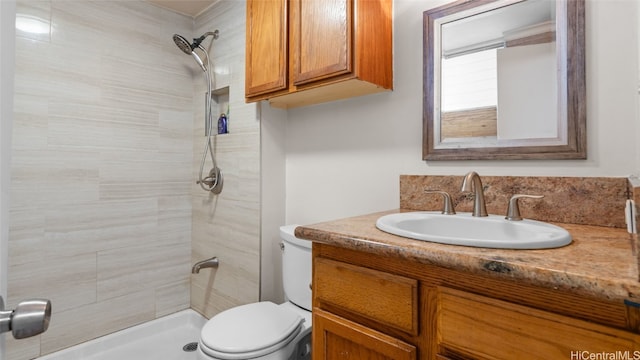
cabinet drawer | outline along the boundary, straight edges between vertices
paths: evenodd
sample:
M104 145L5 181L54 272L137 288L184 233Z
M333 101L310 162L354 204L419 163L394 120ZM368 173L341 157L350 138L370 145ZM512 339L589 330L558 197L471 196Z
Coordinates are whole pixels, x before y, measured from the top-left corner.
M438 292L437 328L439 354L453 358L498 359L568 359L575 358L580 354L611 353L628 351L632 357L635 351L640 349L640 335L527 307L447 288L440 288Z
M418 333L418 281L413 279L380 271L322 258L314 258L313 291L317 306L327 305L336 307L396 329L415 335Z

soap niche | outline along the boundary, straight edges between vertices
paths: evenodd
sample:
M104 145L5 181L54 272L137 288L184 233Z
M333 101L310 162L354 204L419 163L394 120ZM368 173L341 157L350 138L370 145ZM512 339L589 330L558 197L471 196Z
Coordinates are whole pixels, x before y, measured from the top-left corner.
M218 135L218 128L217 126L219 117L224 113L227 118L227 133L229 133L229 86L216 89L211 92L212 107L212 119L213 123L212 125L213 135ZM208 127L205 118L205 132Z

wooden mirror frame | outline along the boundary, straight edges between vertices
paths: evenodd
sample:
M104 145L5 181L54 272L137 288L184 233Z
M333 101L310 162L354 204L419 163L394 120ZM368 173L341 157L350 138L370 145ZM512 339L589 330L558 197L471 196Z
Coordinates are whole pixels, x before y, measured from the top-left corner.
M557 22L562 27L566 26L567 87L566 104L558 104L559 107L566 106L567 122L567 145L537 146L533 145L506 147L487 147L435 149L435 136L441 136L434 133L434 61L434 20L499 0L460 0L422 13L424 30L423 45L423 160L474 160L479 159L494 160L547 159L586 159L586 106L585 53L585 0L555 0L566 3L566 18L557 18ZM512 0L509 5L515 4L527 0Z

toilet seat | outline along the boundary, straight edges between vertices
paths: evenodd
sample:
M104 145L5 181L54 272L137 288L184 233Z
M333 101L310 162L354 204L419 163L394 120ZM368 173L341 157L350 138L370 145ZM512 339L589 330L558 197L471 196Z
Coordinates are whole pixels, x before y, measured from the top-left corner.
M224 311L210 319L202 329L200 342L202 351L206 354L215 358L231 360L254 358L274 352L283 347L294 339L301 330L304 319L298 314L286 308L270 302L260 302L240 306Z

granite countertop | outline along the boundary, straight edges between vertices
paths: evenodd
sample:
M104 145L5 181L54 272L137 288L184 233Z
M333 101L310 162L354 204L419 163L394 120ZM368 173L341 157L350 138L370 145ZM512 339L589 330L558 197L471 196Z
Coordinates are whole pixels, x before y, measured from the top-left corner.
M295 232L297 237L325 244L381 255L393 256L420 263L435 265L467 272L485 274L520 281L534 285L557 289L577 294L610 301L625 300L640 302L640 286L636 254L636 239L624 229L599 226L553 223L566 229L572 235L573 243L562 248L539 250L514 250L479 248L434 243L414 240L389 234L377 229L375 223L380 216L403 211L394 210L298 227Z

